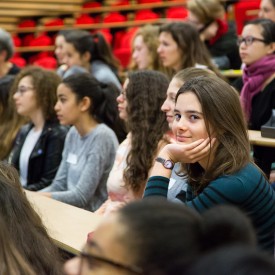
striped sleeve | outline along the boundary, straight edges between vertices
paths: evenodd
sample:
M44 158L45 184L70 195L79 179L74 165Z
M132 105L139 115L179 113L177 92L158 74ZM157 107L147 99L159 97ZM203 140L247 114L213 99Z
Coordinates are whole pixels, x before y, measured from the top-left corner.
M145 189L144 196L145 197L156 196L167 197L169 182L169 178L164 177L160 176L153 176L149 178Z

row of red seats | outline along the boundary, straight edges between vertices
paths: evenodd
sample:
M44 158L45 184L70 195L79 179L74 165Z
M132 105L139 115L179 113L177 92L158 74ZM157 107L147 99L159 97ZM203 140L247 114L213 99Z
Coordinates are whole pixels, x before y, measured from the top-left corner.
M101 32L104 36L107 42L108 42L112 45L115 56L120 60L122 67L127 68L131 55L131 44L136 28L132 28L128 30L117 31L113 37L109 29L101 29ZM245 22L246 21L252 19L256 15L248 15L246 11L250 10L259 9L260 0L252 0L250 1L241 1L235 4L234 9L234 14L236 22L237 32L240 33ZM46 33L42 33L35 37L34 34L27 34L21 39L17 36L14 37L14 42L17 47L24 46L28 46L32 47L37 46L46 46L53 45L55 37L50 36ZM57 65L52 52L44 52L31 56L27 62L31 64L43 65L43 67L51 68L55 68ZM166 18L184 20L187 16L187 10L183 7L171 7L166 10ZM156 19L160 18L160 14L149 9L147 10L136 11L134 20L141 20ZM99 23L101 21L97 15L93 17L87 13L83 13L76 19L75 24L80 25ZM127 22L127 17L117 12L113 12L106 15L103 19L102 23ZM46 26L64 26L64 21L60 18L56 18L44 24ZM19 28L35 27L37 23L33 20L25 20L19 24ZM18 53L13 57L13 62L20 66L25 66L26 62ZM88 2L83 5L84 10L85 9L101 7L101 4L97 2ZM156 2L161 2L161 0L138 0L137 3L140 4ZM128 0L123 0L114 5L130 5Z

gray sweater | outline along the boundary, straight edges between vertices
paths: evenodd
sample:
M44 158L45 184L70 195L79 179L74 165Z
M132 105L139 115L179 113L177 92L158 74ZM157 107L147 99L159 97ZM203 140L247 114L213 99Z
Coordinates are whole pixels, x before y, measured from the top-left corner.
M74 126L69 130L66 138L60 166L54 180L50 186L40 191L45 192L52 192L52 198L87 210L94 211L107 199L107 192L106 183L110 171L113 165L118 143L115 133L108 127L104 124L99 124L95 129L85 136L81 137Z

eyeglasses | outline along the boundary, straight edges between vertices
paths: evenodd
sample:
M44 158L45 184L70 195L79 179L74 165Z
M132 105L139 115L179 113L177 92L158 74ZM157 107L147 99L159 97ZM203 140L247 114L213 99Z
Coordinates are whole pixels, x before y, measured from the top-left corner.
M132 266L120 263L117 262L103 257L93 255L89 253L83 252L81 252L80 255L81 257L86 259L88 260L90 265L93 266L93 265L96 266L97 262L102 262L113 266L119 268L123 268L121 269L127 270L135 274L141 274L143 273L142 269L136 266Z
M249 36L245 37L239 37L237 43L239 47L243 41L247 47L248 46L252 45L254 41L258 41L260 42L267 43L267 41L263 39L252 37L254 36Z
M26 92L30 90L33 90L34 88L30 86L19 86L16 91L15 93L17 93L21 96L22 95Z

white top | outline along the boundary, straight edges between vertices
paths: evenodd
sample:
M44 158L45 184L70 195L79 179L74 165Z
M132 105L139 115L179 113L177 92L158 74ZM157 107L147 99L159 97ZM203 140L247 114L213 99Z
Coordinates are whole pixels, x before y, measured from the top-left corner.
M30 156L42 132L42 129L38 131L35 131L33 127L29 132L22 147L22 149L20 155L19 163L20 173L20 181L22 185L22 186L26 186L27 184L28 171L29 161Z

